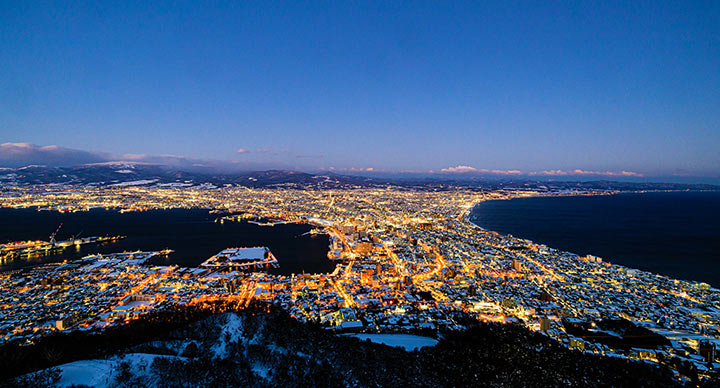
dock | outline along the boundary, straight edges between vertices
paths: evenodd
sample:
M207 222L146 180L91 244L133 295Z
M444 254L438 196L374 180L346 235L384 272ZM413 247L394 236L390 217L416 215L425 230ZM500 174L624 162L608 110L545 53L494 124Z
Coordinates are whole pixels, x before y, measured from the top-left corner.
M17 258L39 256L60 253L69 248L74 247L78 247L82 245L103 243L108 242L114 242L126 238L126 236L117 235L119 236L95 236L73 239L49 242L40 240L19 242L12 242L0 245L0 257L5 258Z

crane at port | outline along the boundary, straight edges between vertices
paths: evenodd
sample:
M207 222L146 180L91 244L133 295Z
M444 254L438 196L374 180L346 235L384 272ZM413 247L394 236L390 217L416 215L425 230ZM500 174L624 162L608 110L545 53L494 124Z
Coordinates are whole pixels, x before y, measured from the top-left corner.
M57 234L61 228L63 224L62 221L57 228L50 236L50 241L49 241L52 247L53 245L53 248L56 244L56 240L55 238Z

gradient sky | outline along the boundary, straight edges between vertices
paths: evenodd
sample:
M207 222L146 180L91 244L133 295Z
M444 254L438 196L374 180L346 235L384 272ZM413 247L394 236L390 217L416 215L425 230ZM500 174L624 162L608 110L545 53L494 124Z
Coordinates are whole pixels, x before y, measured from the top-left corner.
M169 154L287 166L303 169L324 168L428 171L462 165L480 169L632 171L658 176L681 174L720 177L720 1L528 2L499 1L491 3L360 2L208 4L197 2L51 2L3 1L0 12L0 141L33 143L116 153Z

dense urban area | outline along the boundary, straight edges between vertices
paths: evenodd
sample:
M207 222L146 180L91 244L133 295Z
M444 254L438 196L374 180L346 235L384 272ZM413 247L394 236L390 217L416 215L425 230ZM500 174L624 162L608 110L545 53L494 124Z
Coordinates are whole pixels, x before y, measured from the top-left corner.
M201 306L220 302L239 308L263 301L278 307L300 321L316 323L336 333L434 333L463 330L468 324L454 317L470 315L480 321L524 326L579 352L670 367L678 381L688 381L687 369L704 378L720 366L716 352L720 339L720 291L702 283L683 281L606 262L596 256L580 256L514 237L484 230L469 221L469 212L481 201L540 195L579 195L600 193L585 191L551 193L517 189L480 190L466 189L425 190L395 186L318 189L288 185L271 188L231 186L138 183L118 186L67 185L5 186L0 192L0 206L65 212L107 208L124 212L177 208L205 208L217 215L218 222L301 223L313 225L313 232L330 235L329 260L338 262L332 273L279 275L263 272L263 268L282 264L282 257L275 257L266 247L230 247L193 268L147 265L148 259L167 252L125 252L91 255L75 261L47 264L0 273L2 319L0 323L0 342L32 344L51 333L98 330L128 323L149 313L185 306ZM48 241L24 242L23 252L47 248ZM0 247L3 254L19 250L9 244Z

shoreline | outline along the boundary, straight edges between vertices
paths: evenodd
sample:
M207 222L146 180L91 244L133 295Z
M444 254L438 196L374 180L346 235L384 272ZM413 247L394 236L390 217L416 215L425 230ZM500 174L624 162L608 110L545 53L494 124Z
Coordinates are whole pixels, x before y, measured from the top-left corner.
M462 217L464 221L484 232L489 232L511 237L520 240L527 240L534 244L538 244L546 246L551 249L581 257L583 254L577 253L561 248L557 248L555 243L524 237L518 234L513 234L499 231L482 226L472 220L471 216L479 206L486 202L495 201L508 201L517 199L544 198L564 198L580 196L593 197L605 196L630 195L639 195L669 193L720 193L720 190L655 190L651 191L630 191L607 193L593 193L562 195L547 195L525 196L518 196L510 198L497 198L479 201L475 203L464 213ZM617 258L607 259L605 257L591 253L586 253L589 255L600 257L604 262L614 266L640 271L654 275L666 277L673 280L685 282L691 284L707 284L712 288L716 290L720 290L719 286L715 284L700 280L688 278L681 278L676 274L661 272L654 270L637 268L637 264L624 264L616 262Z

